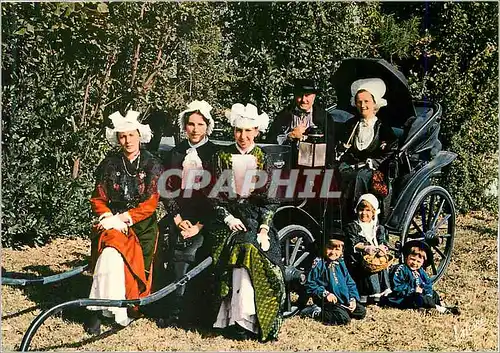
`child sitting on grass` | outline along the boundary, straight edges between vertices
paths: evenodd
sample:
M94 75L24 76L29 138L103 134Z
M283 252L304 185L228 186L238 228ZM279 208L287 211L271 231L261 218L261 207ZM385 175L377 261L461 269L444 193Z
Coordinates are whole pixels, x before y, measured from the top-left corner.
M305 285L306 293L312 297L316 308L321 308L321 310L313 310L311 317L326 324L335 325L341 325L348 324L352 318L357 319L363 319L366 314L366 308L359 303L359 296L355 283L351 277L342 258L344 242L339 235L331 235L325 245L323 258L316 258L308 275L307 281Z
M437 292L433 290L431 279L424 269L432 259L432 252L429 246L425 242L416 240L409 240L403 247L404 263L397 266L393 273L392 280L392 292L387 297L383 299L383 304L401 309L434 308L441 313L447 313L458 314L460 313L457 307L446 307L441 305L440 297Z
M359 292L361 304L365 304L378 303L381 297L390 293L390 285L389 274L387 269L374 273L367 271L363 266L363 259L364 255L377 253L386 254L388 249L387 244L387 233L384 227L378 224L379 203L376 197L372 194L363 194L358 201L355 210L358 215L358 219L346 225L344 229L346 244L345 255L346 263L350 273L356 284Z

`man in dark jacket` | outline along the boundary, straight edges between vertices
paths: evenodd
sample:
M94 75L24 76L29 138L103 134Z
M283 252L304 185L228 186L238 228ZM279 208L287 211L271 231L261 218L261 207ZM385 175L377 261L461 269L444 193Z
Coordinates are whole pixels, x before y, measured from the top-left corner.
M315 102L317 95L320 91L315 81L310 79L297 79L294 83L294 102L279 113L273 121L271 125L266 139L268 143L292 146L291 166L293 168L297 166L298 156L298 143L303 139L307 129L314 126L320 128L324 133L329 146L327 156L327 162L330 156L333 161L333 155L329 152L333 150L334 145L333 136L333 120L325 110L320 105Z

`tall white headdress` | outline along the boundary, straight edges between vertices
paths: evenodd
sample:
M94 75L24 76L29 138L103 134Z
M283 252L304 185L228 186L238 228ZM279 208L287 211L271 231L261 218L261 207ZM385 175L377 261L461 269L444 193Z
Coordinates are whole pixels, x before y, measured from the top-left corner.
M119 146L119 143L116 132L123 132L127 131L138 130L140 135L140 143L147 143L151 140L152 132L148 124L141 124L137 119L140 114L140 112L129 110L124 118L119 111L112 113L109 117L113 124L113 128L106 127L106 137L109 143L114 146Z
M253 128L257 127L260 132L264 132L267 128L269 123L269 117L266 113L258 114L257 107L249 103L245 106L239 103L235 103L231 108L231 110L226 113L226 116L230 122L231 126L238 128Z

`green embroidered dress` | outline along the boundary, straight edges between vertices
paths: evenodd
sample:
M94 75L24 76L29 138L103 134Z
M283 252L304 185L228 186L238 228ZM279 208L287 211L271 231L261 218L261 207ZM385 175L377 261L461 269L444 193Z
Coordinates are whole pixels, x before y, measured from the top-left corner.
M247 232L239 232L229 239L227 245L216 254L217 265L221 286L220 290L221 300L229 298L232 294L232 268L244 268L248 272L254 292L256 316L257 316L258 334L261 341L276 339L283 321L282 314L285 297L285 288L279 240L272 223L274 213L278 206L277 200L268 198L267 191L270 179L264 187L254 190L246 197L235 196L231 198L228 193L219 193L215 204L218 220L222 222L227 216L231 215L241 220L247 228ZM217 166L219 176L224 170L232 169L232 156L241 154L234 143L218 153ZM257 241L257 234L261 225L268 225L269 231L270 249L264 253ZM260 147L256 146L246 154L253 155L256 159L257 169L266 170L266 155ZM232 231L225 225L214 231L218 238L228 239Z

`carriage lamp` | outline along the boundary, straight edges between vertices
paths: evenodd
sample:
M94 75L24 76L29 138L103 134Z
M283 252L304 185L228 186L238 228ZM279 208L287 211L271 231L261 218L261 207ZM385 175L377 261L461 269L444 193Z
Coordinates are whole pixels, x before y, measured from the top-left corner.
M323 131L317 126L314 126L309 128L306 132L307 138L299 143L298 160L298 164L302 166L313 167L324 167L326 159L326 144Z

